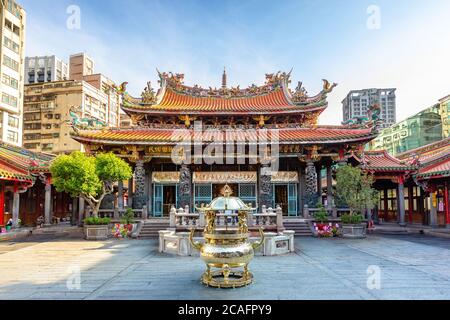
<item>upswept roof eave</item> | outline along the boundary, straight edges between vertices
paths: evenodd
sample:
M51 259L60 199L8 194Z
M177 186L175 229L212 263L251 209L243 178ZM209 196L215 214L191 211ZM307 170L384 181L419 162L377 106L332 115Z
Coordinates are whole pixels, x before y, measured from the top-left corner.
M370 151L365 151L364 154L365 159L363 159L354 155L353 156L357 161L361 163L364 169L367 170L379 172L403 172L417 170L416 166L409 165L402 163L402 161L396 158L391 155L385 150L372 150ZM370 164L370 162L374 162L376 160L383 160L383 156L385 161L389 161L384 165ZM369 163L366 162L369 161Z
M95 130L88 130L71 133L71 137L75 140L82 143L93 143L111 145L122 145L126 143L142 145L153 145L176 144L183 140L179 138L170 141L171 134L178 129L161 129L163 128L148 129L131 128L114 129L101 131ZM345 134L333 136L330 132L323 132L315 137L314 134L321 130L320 126L318 129L314 128L299 128L279 129L280 144L289 144L293 143L300 144L336 144L353 142L357 143L370 141L376 137L376 133L374 133L369 130L353 130ZM253 142L253 136L247 137L244 142ZM209 143L209 139L204 139L202 142ZM188 130L192 134L190 129L179 129L180 130ZM140 131L142 134L135 134ZM310 137L307 137L308 132Z

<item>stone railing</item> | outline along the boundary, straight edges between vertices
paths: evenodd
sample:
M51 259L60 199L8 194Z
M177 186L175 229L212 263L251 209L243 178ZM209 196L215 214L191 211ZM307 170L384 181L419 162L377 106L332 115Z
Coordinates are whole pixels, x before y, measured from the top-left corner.
M338 208L334 207L330 209L329 208L325 208L325 209L328 213L328 215L332 218L336 218L336 219L342 216L342 215L350 213L350 209L346 208ZM306 219L314 218L314 214L320 210L319 208L311 208L306 205L305 204L303 211L303 217Z
M193 227L200 229L205 226L205 216L204 212L190 213L188 207L176 209L173 205L170 211L169 225L171 229L189 229ZM282 210L279 206L275 209L270 208L266 209L264 205L262 212L257 214L249 213L247 215L247 223L249 228L263 227L265 229L284 230L283 223L283 215ZM236 213L227 214L223 213L216 213L216 226L238 226L238 214Z
M100 209L98 213L99 217L108 217L114 220L118 220L122 218L124 215L127 209L120 209L116 208L114 209ZM134 218L137 219L147 219L147 211L148 213L146 206L144 206L143 209L132 209L134 214ZM92 215L92 211L88 207L87 211L88 215Z

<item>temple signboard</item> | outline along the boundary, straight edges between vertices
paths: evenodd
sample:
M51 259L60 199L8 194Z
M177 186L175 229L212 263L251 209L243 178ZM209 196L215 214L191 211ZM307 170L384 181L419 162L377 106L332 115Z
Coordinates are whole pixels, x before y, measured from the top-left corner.
M242 183L257 183L257 172L194 172L193 177L193 182L198 184L202 184L217 183L223 184L227 183L231 184Z

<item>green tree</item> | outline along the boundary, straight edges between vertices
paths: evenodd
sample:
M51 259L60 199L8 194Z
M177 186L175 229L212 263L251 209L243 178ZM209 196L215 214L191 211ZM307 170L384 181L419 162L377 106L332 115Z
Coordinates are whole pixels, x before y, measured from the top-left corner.
M338 167L336 175L336 188L337 196L350 207L352 214L356 212L358 214L364 214L366 210L373 209L377 201L377 194L376 190L372 188L373 182L374 182L373 177L368 175L359 168L349 165Z
M50 168L53 183L57 191L69 193L73 197L82 197L89 205L92 208L94 217L98 217L98 212L102 201L105 196L113 192L113 183L128 179L132 176L132 171L130 166L123 160L111 153L99 154L94 157L78 151L68 155L59 155L53 162Z

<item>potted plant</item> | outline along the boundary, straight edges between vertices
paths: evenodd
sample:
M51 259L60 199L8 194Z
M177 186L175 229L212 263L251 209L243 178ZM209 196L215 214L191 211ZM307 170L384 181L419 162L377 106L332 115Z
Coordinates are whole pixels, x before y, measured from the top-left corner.
M340 235L339 224L333 223L334 222L329 222L329 218L328 213L324 206L320 202L318 205L319 210L314 214L314 227L315 235L322 238L326 238L337 237Z
M122 236L124 237L128 237L131 236L132 232L136 229L137 225L135 222L134 217L134 213L132 209L128 207L124 215L121 220L121 224L122 224L124 229L128 231L126 233L122 232L121 234L126 236Z
M89 217L84 219L84 232L86 240L105 240L108 238L109 230L109 225L112 219L108 218L93 217Z
M328 219L328 214L324 207L321 203L317 204L319 210L318 211L314 213L314 225L313 223L315 235L321 237L327 237L331 236L327 229L328 223L327 225Z
M369 209L373 209L377 200L377 192L372 188L373 178L359 168L348 165L338 168L336 175L336 191L339 198L348 205L351 213L341 216L342 226L342 233L345 238L364 238L366 234L366 227L363 214Z
M50 168L52 176L52 181L57 191L69 193L73 198L80 197L85 200L92 210L92 216L84 220L86 238L106 238L103 234L105 228L108 230L109 219L99 218L98 215L101 203L105 196L113 193L113 183L129 179L132 175L132 171L129 165L123 160L111 153L98 154L94 157L78 151L68 155L59 155L53 162ZM95 236L100 232L102 236Z

